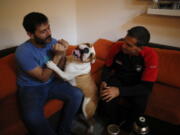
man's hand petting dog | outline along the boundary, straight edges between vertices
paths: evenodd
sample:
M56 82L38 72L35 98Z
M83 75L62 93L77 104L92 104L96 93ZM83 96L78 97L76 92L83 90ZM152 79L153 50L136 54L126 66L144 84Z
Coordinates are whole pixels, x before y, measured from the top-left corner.
M111 86L107 86L107 84L100 84L106 86L104 87L100 86L103 88L100 88L100 96L102 99L103 100L107 102L108 102L115 98L119 96L120 94L119 88Z
M55 55L64 55L69 45L69 43L63 39L57 41L59 42L53 46L52 49Z

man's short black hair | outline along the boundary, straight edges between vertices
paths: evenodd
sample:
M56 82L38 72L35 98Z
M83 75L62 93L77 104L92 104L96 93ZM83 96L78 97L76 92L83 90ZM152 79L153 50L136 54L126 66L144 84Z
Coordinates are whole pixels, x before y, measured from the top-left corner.
M36 12L32 12L28 14L24 17L23 24L23 26L27 32L34 33L36 29L37 26L41 24L49 22L48 21L48 19L44 14Z
M149 43L150 37L150 33L145 27L141 26L137 26L135 27L134 27L128 30L127 36L133 37L137 39L138 41L137 46L141 46L146 45Z

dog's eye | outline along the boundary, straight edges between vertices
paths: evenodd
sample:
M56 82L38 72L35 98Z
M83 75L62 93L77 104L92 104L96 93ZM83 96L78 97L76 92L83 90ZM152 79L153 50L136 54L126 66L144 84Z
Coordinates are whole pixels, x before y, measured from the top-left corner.
M89 49L88 48L84 48L83 52L86 53L90 52L89 51Z

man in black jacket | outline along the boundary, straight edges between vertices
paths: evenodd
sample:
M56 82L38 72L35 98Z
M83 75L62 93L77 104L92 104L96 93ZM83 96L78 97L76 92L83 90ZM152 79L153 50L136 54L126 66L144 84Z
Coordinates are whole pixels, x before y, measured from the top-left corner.
M151 92L153 85L157 78L158 68L158 58L156 53L153 49L145 46L149 43L150 38L150 34L148 30L144 27L140 26L136 26L128 30L127 34L123 40L118 42L114 43L111 49L102 74L102 81L100 87L100 95L102 100L100 103L100 109L107 118L109 118L108 123L115 123L117 124L124 120L129 121L127 122L132 123L139 115L144 113L146 106L148 97ZM124 102L122 103L119 102Z

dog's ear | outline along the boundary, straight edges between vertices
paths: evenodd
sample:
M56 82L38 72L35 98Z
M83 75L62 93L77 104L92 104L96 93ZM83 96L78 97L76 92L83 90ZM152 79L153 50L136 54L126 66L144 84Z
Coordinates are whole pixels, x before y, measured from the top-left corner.
M92 64L94 64L96 60L96 58L92 60L91 63Z
M90 48L94 45L91 43L83 43L86 45Z
M90 47L93 47L93 44L91 43L89 43Z
M94 53L92 53L90 57L91 64L95 63L96 59L96 57Z

